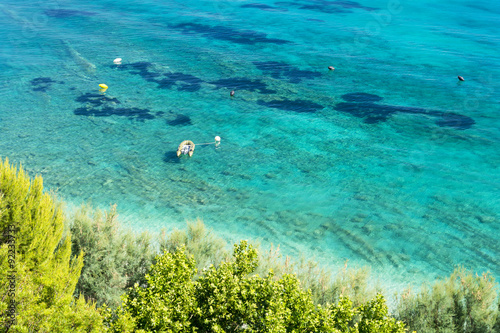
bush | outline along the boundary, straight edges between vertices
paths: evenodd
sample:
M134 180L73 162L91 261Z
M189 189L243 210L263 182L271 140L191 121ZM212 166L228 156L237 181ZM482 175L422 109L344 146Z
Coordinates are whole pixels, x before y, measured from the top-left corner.
M278 247L272 247L266 251L260 250L260 246L256 246L258 250L258 265L254 272L264 277L271 269L276 279L286 274L296 274L303 287L311 290L313 301L322 305L339 302L341 296L348 296L353 302L354 306L358 306L375 297L380 290L369 287L370 270L366 267L356 269L347 267L347 263L334 274L330 270L320 267L316 262L302 258L297 261L292 261L288 256L283 258ZM200 219L193 222L188 222L186 230L175 230L168 235L163 230L160 240L161 251L165 250L172 252L184 245L187 254L193 255L196 262L198 272L211 265L218 266L223 260L231 260L229 245L221 238L214 234L212 230L208 229Z
M130 231L122 229L117 220L116 205L108 211L93 210L89 205L80 207L71 217L70 228L72 236L72 250L74 254L84 252L84 264L81 275L75 290L76 295L83 294L86 299L96 302L99 306L105 303L112 308L116 308L121 303L120 296L137 283L145 283L144 277L152 263L156 252L153 247L150 234L144 232L137 236Z
M420 332L450 332L471 333L492 332L500 319L499 315L497 289L498 287L490 273L486 273L481 276L475 275L459 266L447 279L436 282L431 288L425 286L419 293L415 294L408 290L397 296L396 318L405 322L411 329Z
M211 265L195 281L196 265L192 255L187 255L185 248L181 246L173 253L165 251L163 255L157 257L156 262L146 276L147 285L143 287L137 284L124 298L122 307L118 309L115 315L108 314L108 326L115 332L128 332L134 330L176 332L318 332L374 332L403 333L404 329L402 324L387 316L387 309L383 297L379 295L373 302L358 308L353 308L348 298L341 298L337 305L315 306L310 291L303 290L295 274L285 274L277 280L271 271L264 277L253 274L258 264L258 255L256 250L244 240L234 246L233 258L222 262L216 267Z
M211 265L217 266L221 262L230 256L227 244L223 239L215 235L212 230L208 229L200 219L195 220L197 221L187 223L187 230L180 230L176 229L167 235L165 230L162 230L159 241L160 245L160 253L166 252L173 252L177 249L183 247L186 254L191 255L195 258L198 272Z

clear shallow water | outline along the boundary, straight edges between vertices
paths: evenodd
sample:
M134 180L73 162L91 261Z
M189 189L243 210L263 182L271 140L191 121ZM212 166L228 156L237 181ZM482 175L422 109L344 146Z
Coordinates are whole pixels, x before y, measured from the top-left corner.
M458 263L479 271L488 270L500 277L499 200L500 86L496 79L500 73L500 5L487 1L394 2L378 1L291 1L287 2L215 1L104 1L86 5L73 0L40 2L6 0L0 4L0 155L25 166L31 173L43 174L46 185L74 204L86 201L104 208L116 202L123 222L137 230L184 227L186 221L201 217L206 224L229 239L260 238L266 243L281 244L282 251L291 255L302 253L327 263L339 264L348 258L353 265L370 265L387 281L419 281L450 273ZM174 153L180 141L190 139L197 143L211 142L216 134L222 137L221 149L198 145L193 158L179 160ZM99 82L111 87L103 95L98 91ZM123 65L115 66L112 60L123 57ZM462 75L466 81L459 82L456 75Z

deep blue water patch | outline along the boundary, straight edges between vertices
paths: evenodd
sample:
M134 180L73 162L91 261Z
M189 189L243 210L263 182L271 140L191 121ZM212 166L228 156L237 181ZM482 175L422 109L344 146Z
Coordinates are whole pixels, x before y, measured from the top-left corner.
M297 100L282 99L284 100L278 100L266 101L260 100L256 103L268 107L282 110L289 111L304 113L312 113L325 108L321 105L307 100L295 99Z
M474 119L470 118L470 117L454 113L449 113L432 111L427 114L437 116L436 124L441 127L451 127L463 130L471 128L475 123Z
M372 11L377 9L378 8L364 6L359 3L354 1L344 0L340 0L336 1L319 1L323 3L330 4L340 6L344 8L353 9L362 9L368 11Z
M341 14L352 13L351 10L344 9L337 6L325 5L318 2L316 3L306 3L295 1L289 1L287 2L277 2L274 4L278 5L295 7L299 9L308 10L324 13L331 14Z
M130 119L141 121L153 119L156 117L151 110L132 107L133 108L124 107L116 108L115 105L121 103L118 99L113 97L109 97L105 95L94 93L86 93L76 98L75 101L83 104L83 106L74 110L74 115L100 117L119 116L126 117Z
M322 76L317 72L305 70L301 70L291 65L284 62L267 61L265 62L254 62L254 65L266 75L268 75L276 79L285 80L291 83L300 83L304 79L311 79Z
M337 14L352 13L352 11L336 7L330 6L326 6L322 4L310 4L308 5L303 5L298 8L300 9L309 10L330 14Z
M204 81L197 77L189 74L182 73L176 72L178 73L172 73L164 74L165 78L154 81L158 83L158 87L163 89L168 88L166 89L171 89L175 86L177 86L177 90L182 91L187 91L192 92L197 91L201 89L201 85Z
M386 121L392 114L399 111L404 112L403 108L399 109L396 107L388 105L379 104L368 102L352 103L354 102L343 102L337 104L334 109L341 112L347 113L359 118L363 118L365 123L373 124ZM420 113L422 113L426 110L422 109ZM410 113L414 113L416 112L411 112L407 111Z
M44 92L51 87L53 83L65 84L64 83L64 81L55 81L48 77L39 77L30 81L30 83L33 87L32 90L35 91L40 91Z
M158 88L163 89L172 89L175 87L179 91L195 92L201 89L201 85L204 81L197 77L190 74L182 73L178 72L174 73L168 73L164 74L159 72L152 71L153 64L149 62L137 62L133 63L116 66L121 70L128 70L131 74L140 75L145 80L149 82L153 82L158 84Z
M195 23L181 23L183 24L169 25L170 28L180 30L185 34L199 34L207 38L227 41L240 44L250 45L254 45L258 43L285 44L290 43L290 41L274 38L268 38L267 34L249 30L238 30L223 26L213 26Z
M340 1L318 0L313 0L311 1L292 1L276 2L275 5L288 6L296 7L299 9L308 10L330 14L341 14L352 13L354 9L360 9L368 11L376 10L376 8L364 6L357 2L353 1L346 1L338 0Z
M340 96L346 101L351 102L377 102L382 100L383 98L377 95L366 93L358 92L356 93L351 93Z
M226 79L221 79L216 81L208 82L215 85L218 89L222 88L226 88L234 90L240 90L255 91L259 92L263 94L273 94L277 92L274 90L268 89L265 83L258 79L254 79L254 80L246 78L230 78Z
M48 16L58 18L65 18L77 16L94 16L98 14L94 12L92 12L75 10L65 9L48 9L50 10L45 10L44 13Z
M475 122L472 118L454 113L430 110L422 108L380 104L374 103L382 100L382 97L376 95L365 93L349 93L341 97L348 102L342 102L337 104L334 109L341 112L347 113L359 118L362 118L365 123L374 124L386 121L392 115L398 112L408 114L418 114L436 117L436 124L441 127L450 127L463 130L471 127Z
M87 93L80 96L75 99L76 102L90 104L95 107L104 105L108 103L111 103L120 104L120 101L116 98L96 93Z
M176 114L174 119L167 121L167 124L171 126L183 126L192 125L191 120L191 119L189 116L181 114Z
M130 119L141 121L148 120L156 118L149 109L142 109L133 107L131 108L114 108L109 106L105 106L100 108L96 108L90 107L91 108L84 107L78 108L74 110L74 114L77 115L88 116L101 117L118 116L127 117Z
M282 12L289 11L285 8L275 7L264 4L258 3L253 3L251 4L246 4L241 6L241 8L254 8L266 11L277 11Z
M145 80L149 82L156 82L156 78L162 75L160 74L162 73L158 73L150 71L150 67L152 67L152 63L148 62L137 62L133 63L122 65L117 66L118 69L123 70L128 70L133 74L139 75ZM111 65L111 67L116 67L113 65Z

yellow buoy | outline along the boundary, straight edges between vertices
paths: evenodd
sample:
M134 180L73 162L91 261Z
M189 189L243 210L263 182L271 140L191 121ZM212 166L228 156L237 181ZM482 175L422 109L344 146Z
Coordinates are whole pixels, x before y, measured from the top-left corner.
M99 83L99 87L102 89L108 89L108 86L105 84L101 83L100 85Z

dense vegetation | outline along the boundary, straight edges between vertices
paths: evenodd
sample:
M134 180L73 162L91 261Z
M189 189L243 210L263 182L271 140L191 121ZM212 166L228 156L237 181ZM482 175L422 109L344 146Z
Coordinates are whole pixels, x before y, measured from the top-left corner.
M151 265L156 254L152 245L151 236L145 232L136 236L130 231L121 229L118 224L116 210L114 206L107 213L99 210L93 210L88 206L83 206L68 219L72 238L72 249L74 256L81 252L87 253L84 257L84 264L79 281L76 286L75 295L83 294L86 299L94 301L100 306L105 303L115 309L121 302L120 297L127 289L144 280L145 274Z
M368 288L369 270L344 267L333 274L311 261L282 258L278 249L262 250L246 242L236 243L232 251L223 240L206 228L201 221L189 223L187 229L156 235L145 233L138 235L119 227L115 207L105 212L85 206L64 217L62 206L52 195L43 192L43 183L40 177L30 180L20 167L19 171L6 161L0 164L0 228L2 232L0 256L0 325L10 332L301 332L403 332L407 330L421 332L500 332L500 307L498 297L498 285L489 273L478 276L460 267L449 277L413 292L409 289L396 295L394 310L391 316L379 289ZM10 327L9 316L14 308L17 322Z
M64 224L61 208L56 205L50 195L43 192L43 182L39 176L32 181L24 174L22 168L18 171L10 165L7 160L0 165L0 228L3 234L0 251L0 323L3 328L9 326L9 307L14 308L17 315L17 323L11 326L9 332L62 332L70 329L77 332L100 332L103 328L102 319L92 303L86 303L83 298L75 299L73 295L83 264L83 253L79 252L76 256L71 256L71 234L63 235ZM15 245L15 252L9 252L9 246L11 239Z
M348 298L342 298L337 305L329 304L325 307L317 306L313 303L310 291L305 291L300 287L300 283L295 274L287 274L276 280L272 271L263 277L252 274L258 265L257 251L245 241L234 246L233 261L223 261L218 267L210 266L195 280L196 264L192 256L186 255L183 246L172 253L166 251L158 257L149 274L146 275L147 284L143 287L137 285L124 297L122 308L118 310L120 325L116 332L122 332L126 322L127 330L134 328L156 332L299 332L404 332L404 325L389 317L383 296L379 295L372 301L354 309Z

